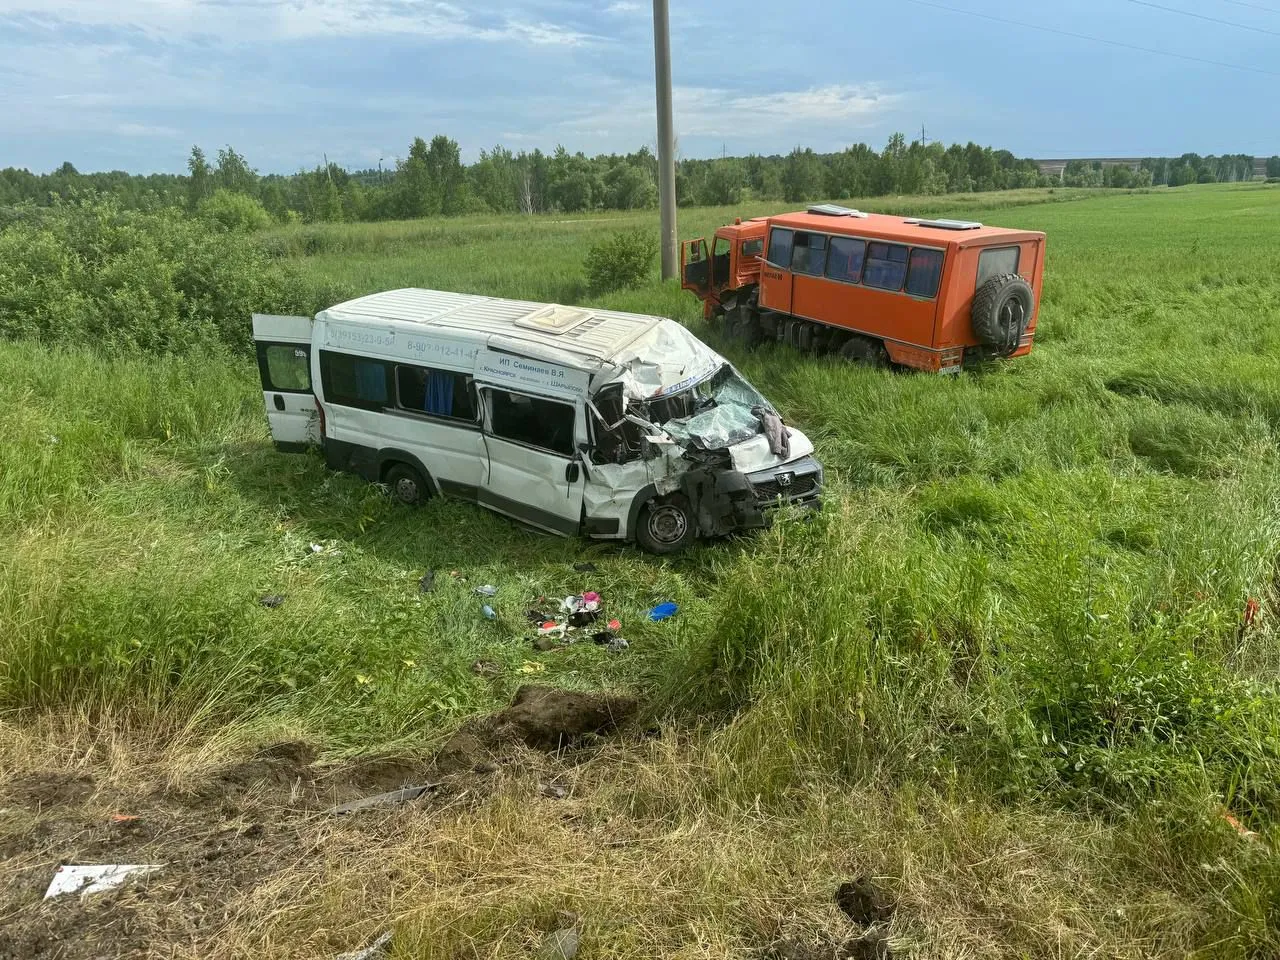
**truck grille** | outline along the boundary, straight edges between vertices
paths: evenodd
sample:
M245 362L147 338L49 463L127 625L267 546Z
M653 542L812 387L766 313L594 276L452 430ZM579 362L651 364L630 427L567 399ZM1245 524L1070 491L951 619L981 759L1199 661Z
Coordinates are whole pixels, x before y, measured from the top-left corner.
M790 484L786 485L780 484L776 478L753 484L754 489L757 500L766 501L772 501L778 498L789 500L804 497L814 492L818 486L817 474L806 474L796 475Z

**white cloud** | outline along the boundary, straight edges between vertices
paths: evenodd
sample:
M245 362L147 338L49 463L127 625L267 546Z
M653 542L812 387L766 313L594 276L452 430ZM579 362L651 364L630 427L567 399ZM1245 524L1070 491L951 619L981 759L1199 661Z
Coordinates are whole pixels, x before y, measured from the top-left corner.
M136 31L157 40L173 41L187 37L264 40L335 36L409 35L436 41L518 42L539 46L581 46L601 39L575 29L534 17L525 17L501 3L488 17L473 4L466 9L440 0L214 0L0 0L0 23L9 18L29 27L56 30L67 25Z
M776 142L780 136L797 137L811 143L828 138L833 128L845 131L872 126L887 113L903 104L906 94L883 92L878 85L832 85L801 90L764 93L747 93L717 88L676 87L672 93L677 135L682 138L705 137L723 138L737 142L762 136ZM653 140L655 122L652 92L635 90L618 94L621 101L602 110L597 106L559 124L562 128L582 137L626 137L638 143Z
M645 11L645 6L633 0L616 0L606 8L606 12L610 14L626 16L637 15Z

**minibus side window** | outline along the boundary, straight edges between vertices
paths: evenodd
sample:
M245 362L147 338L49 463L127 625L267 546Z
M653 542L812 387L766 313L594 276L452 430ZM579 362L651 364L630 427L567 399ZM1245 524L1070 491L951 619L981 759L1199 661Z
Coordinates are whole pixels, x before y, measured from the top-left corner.
M465 374L410 365L399 365L396 370L398 406L403 410L475 423L476 413L471 377Z
M492 389L490 393L491 431L493 436L542 449L565 456L572 456L574 452L575 408L570 404Z
M391 405L391 365L387 362L330 351L321 350L320 355L321 380L326 400L335 404L373 410L380 410Z

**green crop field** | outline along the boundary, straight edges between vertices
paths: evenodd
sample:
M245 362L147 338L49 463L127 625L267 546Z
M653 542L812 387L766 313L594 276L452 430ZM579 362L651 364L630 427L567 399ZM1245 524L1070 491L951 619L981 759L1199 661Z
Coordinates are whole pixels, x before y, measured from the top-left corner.
M1067 190L861 202L865 210L968 217L1049 234L1039 337L1031 357L951 378L881 372L771 346L748 352L706 328L694 298L657 280L593 300L581 266L588 248L618 228L657 228L654 212L575 219L487 218L281 228L251 240L302 289L354 294L411 285L550 301L585 302L676 317L726 355L816 444L832 484L822 515L660 561L628 548L540 536L471 505L438 500L405 512L372 487L271 447L253 361L236 349L99 350L101 335L60 336L39 321L0 347L0 854L0 956L316 957L352 949L393 928L393 957L529 957L564 910L577 913L584 958L876 957L841 947L860 932L832 900L839 883L863 874L897 903L882 950L913 957L1268 957L1280 952L1280 644L1280 187L1252 184L1127 193ZM386 781L385 769L430 773L432 756L466 720L502 708L524 682L636 695L641 722L563 756L517 751L494 767L451 774L428 802L340 820L317 815L317 797ZM534 650L524 613L531 603L597 589L631 645L618 655L585 641L553 653ZM169 864L151 885L75 911L40 904L52 869L75 861ZM52 269L18 282L0 266L0 304L48 295L47 316L78 317ZM695 236L756 209L681 211L681 236ZM0 253L41 249L49 234L0 234ZM664 599L681 604L674 620L650 624L643 612ZM497 619L482 617L479 584L495 584Z

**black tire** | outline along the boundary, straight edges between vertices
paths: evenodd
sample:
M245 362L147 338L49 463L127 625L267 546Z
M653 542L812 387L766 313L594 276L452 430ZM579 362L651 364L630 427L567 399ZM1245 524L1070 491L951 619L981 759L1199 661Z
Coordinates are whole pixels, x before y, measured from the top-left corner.
M387 486L392 497L398 502L407 506L418 506L430 498L430 489L419 471L410 465L402 463L394 463L385 473L384 482Z
M1034 308L1034 295L1030 284L1018 274L1006 274L992 278L978 290L973 302L971 320L974 333L981 343L1006 356L1015 352L1031 320Z
M690 545L697 536L696 520L687 500L682 495L675 494L651 501L642 508L638 516L635 537L640 547L649 553L667 555L678 553Z
M843 358L852 362L858 362L874 368L880 369L888 367L890 360L886 349L881 341L858 335L853 335L841 347L839 352Z

